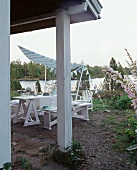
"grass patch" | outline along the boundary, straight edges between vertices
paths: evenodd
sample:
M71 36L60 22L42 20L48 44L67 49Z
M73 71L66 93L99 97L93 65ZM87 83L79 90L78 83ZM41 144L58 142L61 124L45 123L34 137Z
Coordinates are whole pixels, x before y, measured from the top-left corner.
M109 109L109 105L107 103L107 99L94 99L93 101L93 105L94 109L93 107L94 111L100 111L98 112L102 111L100 112L105 112L107 108L108 109Z
M112 109L110 114L107 114L105 119L102 122L101 126L106 132L106 130L110 132L110 133L114 133L115 135L113 142L112 140L112 145L113 149L117 149L116 150L121 152L122 150L122 152L126 150L126 149L130 144L128 136L125 132L125 129L128 128L128 124L127 121L130 116L131 118L131 113L133 113L133 111L131 110L118 110ZM106 113L101 113L104 114Z

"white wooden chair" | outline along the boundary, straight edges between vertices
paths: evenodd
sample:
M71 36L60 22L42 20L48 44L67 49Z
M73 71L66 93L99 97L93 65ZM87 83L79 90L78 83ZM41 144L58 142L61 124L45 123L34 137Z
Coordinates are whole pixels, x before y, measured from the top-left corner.
M88 109L93 111L93 95L92 91L88 90L84 90L82 93L82 96L78 95L74 93L75 94L71 94L72 98L73 101L77 101L83 103L91 103L90 107Z
M82 97L83 100L88 102L91 103L91 107L88 108L93 111L93 94L91 90L85 90L84 92L83 90Z

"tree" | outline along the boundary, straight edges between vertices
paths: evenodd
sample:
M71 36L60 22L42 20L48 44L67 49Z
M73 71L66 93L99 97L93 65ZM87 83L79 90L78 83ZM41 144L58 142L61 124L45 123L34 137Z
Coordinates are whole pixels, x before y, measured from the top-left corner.
M29 74L29 78L31 79L35 78L33 77L34 73L34 66L33 62L30 62L28 65Z
M29 65L25 62L24 61L23 68L23 77L27 77L29 75L29 71L27 65Z
M104 79L103 86L104 91L105 90L109 90L110 79L109 75L106 74Z
M104 89L108 90L112 90L112 91L117 89L117 85L115 81L113 79L112 80L110 76L106 74L104 80L104 84L103 82ZM114 58L112 57L110 61L109 65L113 70L118 71L118 66Z
M100 66L96 66L92 67L88 67L89 72L92 78L100 78L104 77L104 73L102 71L102 67Z
M127 67L125 67L125 71L127 75L131 75L131 69Z
M40 83L38 82L40 81L36 81L36 85L38 88L38 92L42 92Z
M113 70L117 71L118 70L118 66L114 58L112 57L110 61L109 67L110 66L112 69L113 67Z
M125 73L126 74L125 70L122 66L120 62L118 62L118 72L121 73L122 78L124 78ZM116 90L123 90L123 88L122 88L120 83L117 83L116 86Z
M112 69L113 67L113 70L117 71L118 69L117 63L116 62L114 58L112 57L110 61L109 67L110 66ZM111 91L116 90L116 83L112 78L110 81L110 90L113 90Z
M14 80L10 82L10 86L11 90L21 90L22 88L22 87L19 81L18 80Z

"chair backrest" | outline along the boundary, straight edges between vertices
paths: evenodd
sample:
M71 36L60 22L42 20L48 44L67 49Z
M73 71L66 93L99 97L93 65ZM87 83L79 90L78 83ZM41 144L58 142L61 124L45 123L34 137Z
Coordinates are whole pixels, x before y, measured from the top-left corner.
M91 106L87 109L91 109L93 112L93 95L92 91L88 90L86 90L82 92L82 96L76 94L71 94L72 101L80 102L83 103L87 103L87 102L91 103ZM77 95L77 99L76 100L76 95Z
M71 95L71 99L72 101L76 100L76 95L77 95L77 100L83 100L81 99L82 97L82 96L76 94L77 93L72 93Z
M92 91L88 90L84 90L82 93L82 99L84 100L92 103L92 98L93 94Z

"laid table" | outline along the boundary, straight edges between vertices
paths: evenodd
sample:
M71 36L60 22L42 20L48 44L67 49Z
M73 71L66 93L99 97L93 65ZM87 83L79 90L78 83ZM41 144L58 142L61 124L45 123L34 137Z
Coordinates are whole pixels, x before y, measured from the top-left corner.
M36 109L35 101L34 100L39 97L37 96L16 96L18 97L13 97L14 99L18 99L19 101L18 107L17 110L15 117L13 121L13 123L17 123L18 122L22 120L20 119L25 119L24 126L26 126L40 124L40 119L39 121L38 113ZM31 115L30 116L32 109L34 112L35 120L32 120ZM22 106L23 111L24 112L20 115L19 113L21 109ZM28 104L26 104L26 100L28 100ZM19 118L19 114L20 116Z
M54 102L56 105L56 100L57 96L41 96L43 95L32 96L26 95L28 96L17 96L12 98L20 100L19 101L19 102L13 123L17 123L18 122L22 120L20 119L24 119L25 120L24 125L24 126L35 125L40 124L40 121L38 116L38 112L36 108L37 106L36 107L36 102L38 99L40 103L39 104L41 108L43 104L44 105L48 105L48 106L53 103L50 102ZM31 116L31 112L33 111L34 115L34 120L32 120ZM23 112L23 113L20 114L21 108Z

